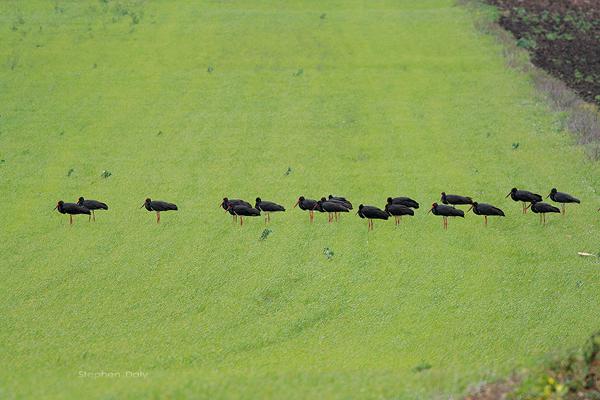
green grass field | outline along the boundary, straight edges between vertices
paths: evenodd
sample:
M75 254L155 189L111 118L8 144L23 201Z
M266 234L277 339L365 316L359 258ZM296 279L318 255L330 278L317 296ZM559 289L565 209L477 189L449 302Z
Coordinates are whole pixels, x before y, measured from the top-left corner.
M472 15L449 0L360 2L272 1L143 2L1 1L0 7L0 166L2 275L0 281L0 399L275 398L426 398L462 394L469 384L504 376L514 369L536 365L544 354L578 345L600 326L600 271L597 259L577 257L577 251L599 252L600 163L591 162L532 87L527 76L506 68L499 44L474 30ZM291 208L299 194L314 198L332 193L346 196L355 202L383 206L386 196L406 194L421 201L422 209L396 229L392 221L376 223L372 233L357 215L344 215L339 223L328 225L323 214L310 226L307 213ZM442 190L466 195L502 207L508 216L484 229L482 218L468 214L464 220L452 220L444 232L441 219L425 212ZM566 217L552 215L544 228L534 214L521 215L520 205L504 197L513 186L547 194L553 186L581 197L582 205L568 208ZM273 216L268 239L258 240L265 226L262 217L237 226L217 206L224 195L252 200L258 195L290 207L286 214ZM111 210L99 213L95 224L80 216L70 228L68 218L52 210L57 200L74 201L80 195L108 202ZM178 203L180 212L164 214L160 225L140 206L146 196ZM100 371L122 373L122 377L80 377ZM126 371L144 371L146 378L126 377ZM326 246L335 253L331 259L324 256ZM427 364L432 368L418 372L414 368Z

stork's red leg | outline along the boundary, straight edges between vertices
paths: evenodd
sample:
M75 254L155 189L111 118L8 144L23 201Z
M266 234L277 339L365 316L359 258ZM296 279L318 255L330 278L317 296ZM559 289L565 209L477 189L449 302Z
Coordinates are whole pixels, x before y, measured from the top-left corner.
M566 211L565 209L565 205L566 204L562 203L562 213L564 216Z
M93 209L91 212L93 217L93 221L95 222L95 214Z
M488 215L484 216L485 224L486 228L487 227L488 219L487 221L487 216Z
M156 212L157 218L157 223L161 222L160 221L160 212L158 211Z
M74 224L73 223L72 215L70 213L69 215L70 221L70 225Z
M243 226L243 216L240 216L240 225Z

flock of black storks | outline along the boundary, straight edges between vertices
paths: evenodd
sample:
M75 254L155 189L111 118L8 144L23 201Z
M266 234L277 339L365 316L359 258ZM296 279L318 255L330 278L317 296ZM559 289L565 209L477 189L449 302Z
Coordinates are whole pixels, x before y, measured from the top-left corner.
M489 216L505 217L505 213L499 208L490 204L475 202L471 197L451 194L441 192L441 204L434 202L428 212L443 218L443 228L447 230L449 217L465 217L465 212L455 206L466 205L470 206L467 212L472 210L474 214L484 216L484 225L487 226ZM386 220L393 216L395 220L395 225L399 224L403 216L414 216L414 210L419 208L419 203L408 197L388 197L383 209L370 205L360 204L356 213L361 218L368 220L368 230L373 230L373 219ZM347 213L354 208L352 203L344 197L330 195L319 200L307 198L303 196L299 197L293 207L297 207L309 213L309 222L314 222L314 212L327 213L329 223L339 220L340 213ZM225 197L219 206L232 215L234 222L239 218L242 226L244 217L255 217L265 213L265 223L270 222L270 214L276 212L284 212L286 208L276 203L256 198L254 206L248 202L240 199L230 199ZM506 196L517 202L522 202L522 213L525 214L529 208L535 213L540 215L540 223L546 225L546 213L562 213L559 208L544 202L541 195L524 190L513 188ZM77 203L66 203L60 200L55 207L61 214L68 214L71 226L73 222L72 216L79 214L89 215L89 220L95 220L95 210L108 210L108 205L102 202L94 200L87 200L80 196ZM175 204L163 201L152 200L148 197L140 208L156 212L156 222L160 223L160 213L178 209ZM556 203L561 204L563 214L565 214L565 204L572 203L580 203L580 200L569 194L560 192L554 187L547 197Z

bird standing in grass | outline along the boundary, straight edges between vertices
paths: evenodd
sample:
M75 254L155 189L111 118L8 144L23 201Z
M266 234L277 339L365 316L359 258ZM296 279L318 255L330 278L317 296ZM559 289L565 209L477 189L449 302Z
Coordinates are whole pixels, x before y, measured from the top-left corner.
M79 197L77 204L86 208L90 210L91 212L90 219L92 219L92 217L94 222L95 222L95 215L94 210L108 210L108 205L102 202L95 200L87 200L82 197Z
M500 209L496 207L489 204L483 203L473 202L472 206L466 211L468 212L472 210L477 215L484 215L484 224L486 227L488 222L487 217L490 216L500 216L504 217L505 216L504 212Z
M357 214L362 218L368 218L368 229L369 231L374 229L373 223L373 219L377 219L386 220L389 218L389 214L385 211L378 208L374 206L367 206L360 204Z
M265 213L266 217L265 218L265 223L270 222L270 212L284 212L285 208L282 206L273 202L266 201L262 201L260 197L256 197L255 206L254 208Z
M340 201L336 201L328 200L324 197L315 204L314 209L319 211L328 213L328 221L330 224L333 220L335 213L335 218L337 221L337 213L342 212L349 212L349 208L346 207L344 202Z
M474 203L471 197L449 194L444 193L446 192L442 192L441 195L441 200L443 204L448 205L448 204L453 206L458 205L466 205Z
M408 197L388 197L387 201L388 203L404 205L404 206L416 209L420 208L419 207L419 203L416 201Z
M175 204L163 201L151 200L150 198L146 198L145 201L140 208L144 207L149 211L155 211L157 218L157 223L161 222L160 221L160 212L174 210L179 210Z
M516 188L512 188L510 192L505 196L506 198L510 196L514 201L519 201L523 202L522 207L522 212L524 215L529 207L530 206L526 206L526 203L541 202L542 200L542 196L525 190L519 190Z
M535 213L540 214L540 223L544 225L546 224L546 220L545 213L560 213L560 209L547 203L534 201L530 204L531 210Z
M552 201L557 203L561 203L562 214L564 215L566 211L565 206L566 203L575 203L579 204L580 200L571 195L567 193L562 192L558 192L556 188L552 188L550 194L546 198L550 197Z
M344 197L338 196L334 196L330 194L328 197L327 201L331 201L340 203L350 210L354 209L353 208L352 203Z
M317 203L317 200L312 199L308 199L303 196L300 196L296 202L293 207L299 206L300 209L305 211L309 211L309 219L311 223L313 222L314 218L314 210Z
M255 208L246 206L247 205L241 204L235 205L230 203L228 207L228 211L233 215L240 216L240 226L243 226L243 217L245 216L249 217L260 216L261 214L260 210Z
M393 198L388 198L387 203L385 206L385 210L389 215L394 216L395 220L395 225L399 225L403 215L407 215L414 216L414 211L410 207L400 204L395 204L392 202Z
M226 197L224 197L220 206L221 207L227 212L228 212L230 203L232 205L244 205L252 209L252 205L250 203L240 199L230 199ZM233 218L233 222L236 222L237 218L237 214L232 214Z
M70 225L74 224L72 216L74 215L83 214L90 215L91 211L85 207L75 203L66 203L60 199L54 209L59 211L62 214L69 214Z
M435 215L443 216L443 228L447 230L448 224L448 217L460 217L464 218L464 213L462 210L446 205L441 205L436 203L432 203L432 208L428 212L428 213L432 212Z

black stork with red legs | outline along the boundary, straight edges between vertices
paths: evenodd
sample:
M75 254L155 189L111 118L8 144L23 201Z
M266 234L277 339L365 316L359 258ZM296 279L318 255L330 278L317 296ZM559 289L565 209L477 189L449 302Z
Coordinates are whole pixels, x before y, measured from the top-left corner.
M246 206L247 205L241 204L235 205L230 203L228 207L228 211L233 215L240 217L240 226L243 226L243 217L252 217L261 216L261 211L255 208Z
M91 211L87 208L78 204L74 203L66 203L61 200L56 203L58 204L53 208L62 214L69 214L70 225L74 224L73 223L73 215L77 215L82 214L91 215Z
M526 203L541 202L543 197L541 195L524 190L519 190L516 188L512 188L510 192L504 197L508 198L510 196L512 200L517 202L520 201L522 202L522 213L525 214L530 206L526 206Z
M411 198L409 197L388 197L387 199L388 205L391 201L392 204L398 204L415 209L419 209L419 203Z
M552 201L557 203L561 203L562 214L564 215L566 211L565 208L565 204L570 203L575 203L579 204L581 200L567 193L562 192L558 192L556 188L552 188L550 194L546 198L550 197Z
M252 206L250 203L240 199L229 199L228 197L224 197L220 206L221 207L227 212L229 211L229 205L243 205L247 207L252 208ZM233 218L233 222L236 222L237 218L237 215L233 214L232 213Z
M471 207L466 212L473 210L474 214L479 215L484 215L484 225L487 226L488 222L488 216L499 216L504 217L505 213L499 208L489 204L483 203L473 202Z
M368 218L368 229L369 231L374 229L373 223L373 219L377 219L386 220L389 218L389 214L385 211L377 207L360 204L358 209L357 214L361 218Z
M433 203L431 209L427 212L436 215L443 217L443 228L446 229L448 228L448 217L460 217L464 218L464 212L461 210L451 206L441 204Z
M108 205L102 202L95 200L89 200L82 198L84 197L79 197L77 204L86 208L90 210L91 212L90 221L92 218L95 223L95 215L94 210L108 210Z
M284 212L286 208L276 203L268 201L263 201L260 197L256 197L255 206L254 208L265 213L265 223L270 222L270 212Z
M446 194L445 192L441 192L441 200L443 204L455 206L456 205L468 205L473 203L473 201L471 197L464 196L451 194Z
M174 210L178 210L178 208L175 204L163 201L157 200L151 200L150 198L146 198L144 202L140 208L145 208L149 211L156 211L157 223L160 223L160 212L164 212Z
M560 209L547 203L534 201L530 204L531 210L535 213L540 214L540 224L546 225L546 213L561 213Z
M349 212L349 208L345 206L345 203L341 201L337 201L327 200L324 196L315 204L315 210L322 212L328 212L328 222L330 223L334 220L334 214L337 221L337 213L342 212Z
M314 218L314 211L317 204L317 200L312 199L308 199L303 196L300 196L297 200L293 207L294 209L297 205L301 210L308 211L309 211L309 219L311 223L313 222Z
M392 202L393 198L388 198L385 206L385 210L390 216L394 216L395 220L395 225L399 225L402 217L404 215L414 216L414 210L407 206L400 204L395 204Z

